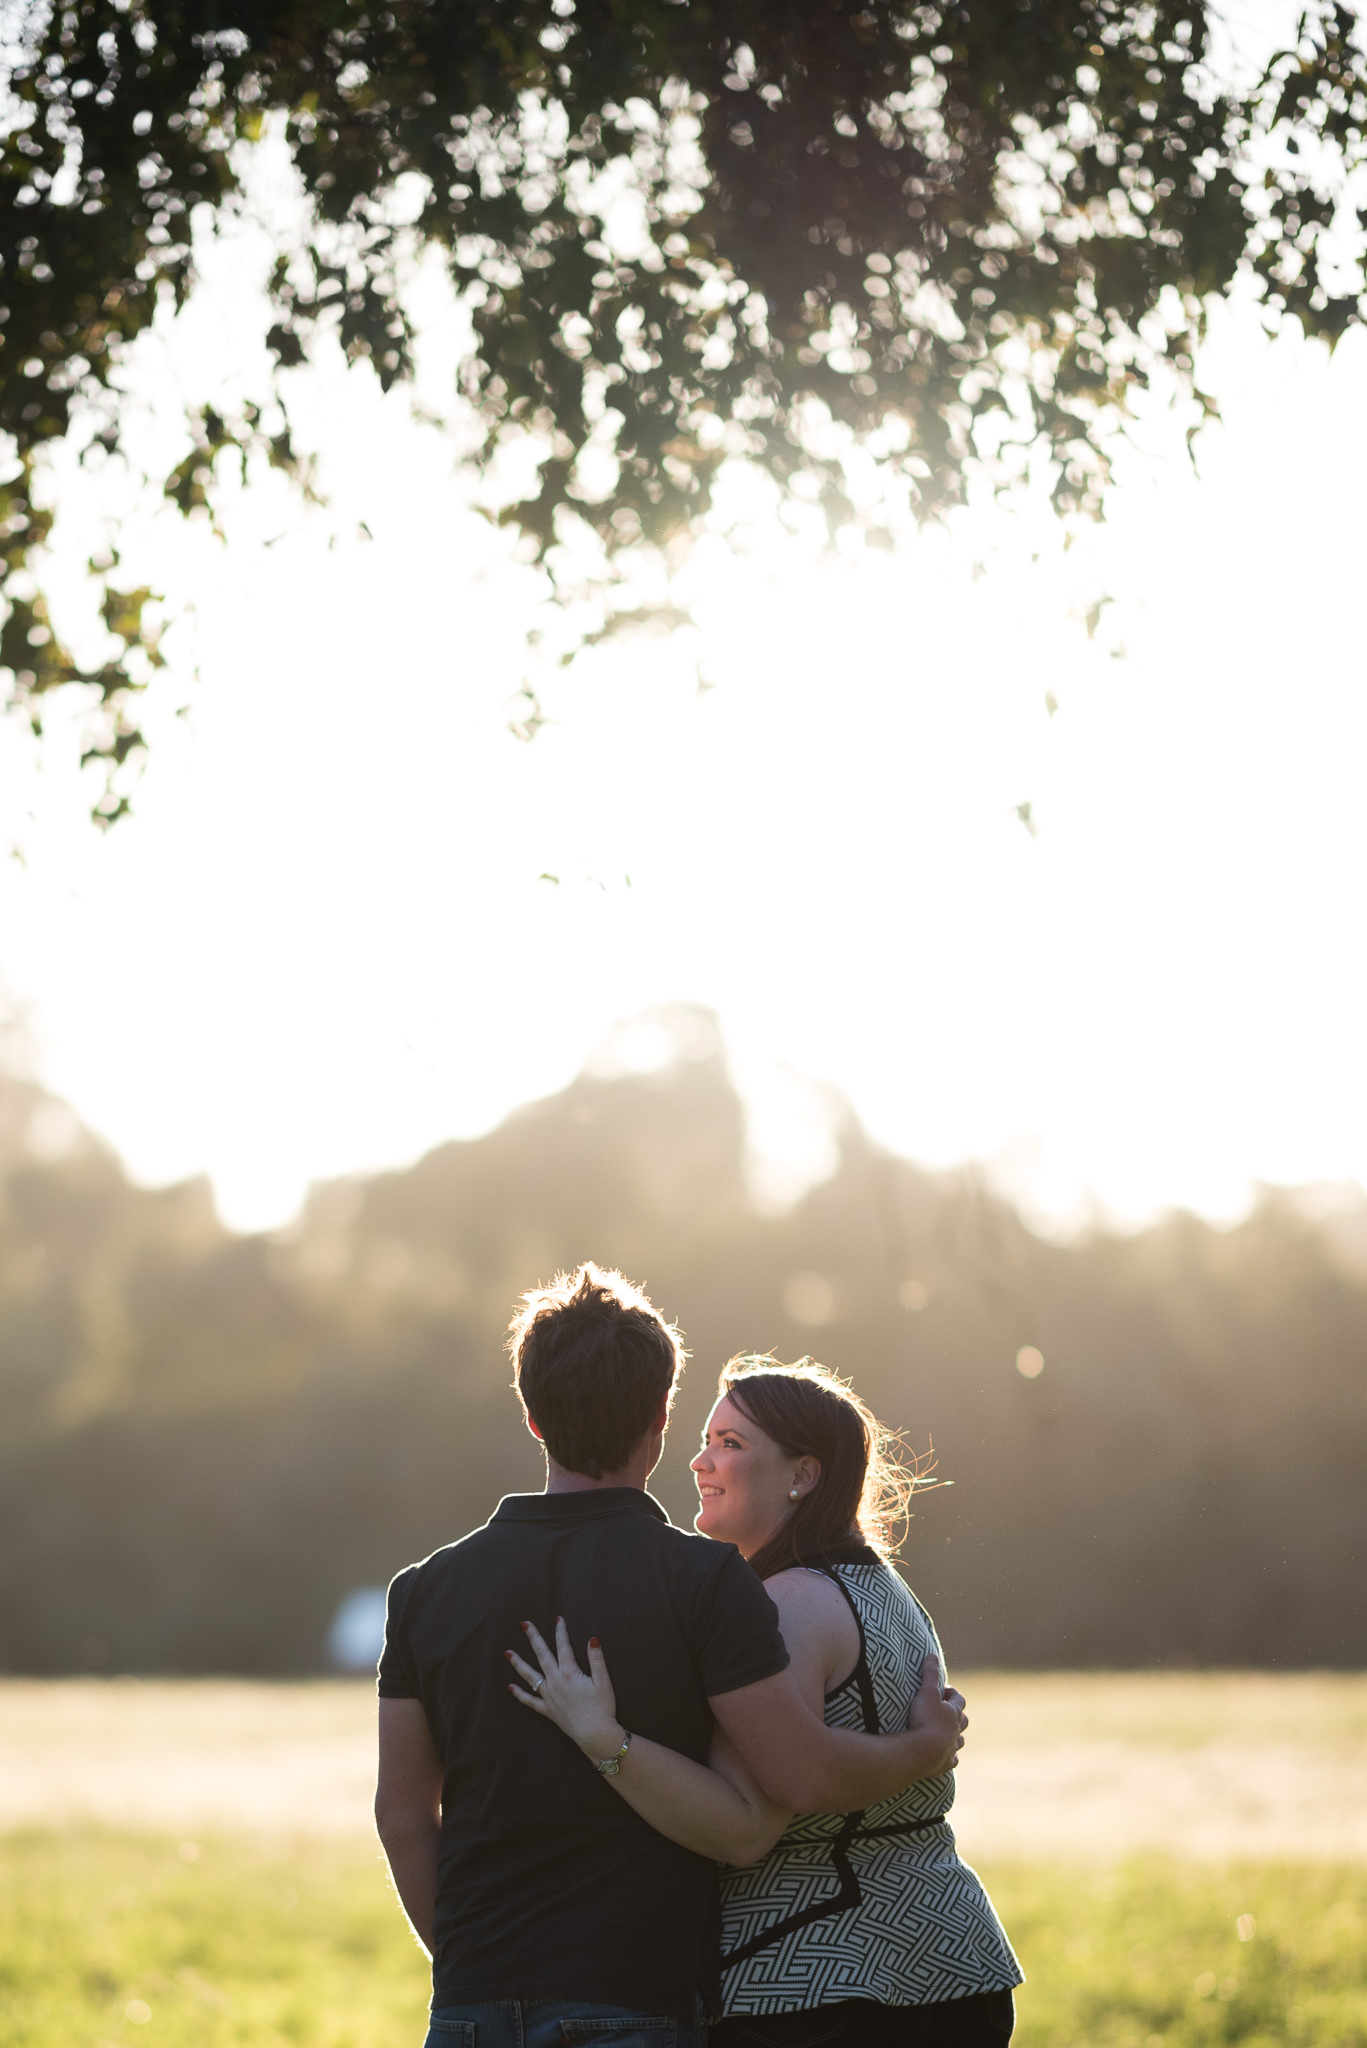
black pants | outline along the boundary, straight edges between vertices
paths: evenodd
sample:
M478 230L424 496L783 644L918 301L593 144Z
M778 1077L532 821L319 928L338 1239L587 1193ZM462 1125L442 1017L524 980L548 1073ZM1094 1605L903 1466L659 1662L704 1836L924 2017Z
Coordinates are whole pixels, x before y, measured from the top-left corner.
M762 2017L734 2016L714 2025L709 2034L710 2048L1005 2048L1015 2027L1012 1991L1006 1989L918 2006L883 2006L863 1999Z

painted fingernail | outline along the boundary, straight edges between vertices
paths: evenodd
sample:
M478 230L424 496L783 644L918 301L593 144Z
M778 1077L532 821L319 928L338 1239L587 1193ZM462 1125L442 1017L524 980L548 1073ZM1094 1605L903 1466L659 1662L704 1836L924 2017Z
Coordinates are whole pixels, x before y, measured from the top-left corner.
M524 1631L528 1631L530 1628L530 1623L525 1620L520 1624Z
M589 1639L589 1647L596 1649L601 1647L600 1639L594 1636Z

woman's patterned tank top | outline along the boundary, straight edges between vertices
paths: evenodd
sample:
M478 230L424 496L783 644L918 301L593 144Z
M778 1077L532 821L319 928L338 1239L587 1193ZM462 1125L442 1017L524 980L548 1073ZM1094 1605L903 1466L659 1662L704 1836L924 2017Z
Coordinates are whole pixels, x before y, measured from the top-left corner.
M1019 1965L983 1886L972 1869L959 1860L946 1816L954 1798L955 1774L947 1771L861 1813L797 1816L768 1856L750 1867L721 1869L724 2011L757 2016L863 1998L890 2005L922 2004L1011 1987L1023 1981ZM827 1725L884 1732L904 1728L926 1653L941 1650L932 1621L893 1570L875 1560L822 1567L847 1600L859 1625L861 1648L855 1671L825 1700Z

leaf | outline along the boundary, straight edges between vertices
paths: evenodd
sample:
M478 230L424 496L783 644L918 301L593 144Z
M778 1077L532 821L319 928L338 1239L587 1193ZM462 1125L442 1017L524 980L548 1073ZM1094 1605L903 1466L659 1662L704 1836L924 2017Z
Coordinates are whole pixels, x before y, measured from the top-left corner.
M24 477L81 422L86 453L136 453L120 381L128 350L165 306L173 318L195 288L190 219L227 219L257 137L280 136L302 196L301 224L274 251L260 369L245 361L242 411L187 404L184 440L154 482L181 513L218 519L222 457L247 480L259 461L285 472L307 501L316 490L287 418L292 373L324 345L415 404L411 278L429 262L461 293L475 341L460 369L463 462L491 477L510 436L532 446L536 475L519 502L481 508L516 529L560 597L576 597L580 541L595 551L601 590L646 554L672 572L711 513L725 463L743 460L824 521L831 544L885 542L890 523L852 467L871 459L915 521L944 519L977 487L1010 494L1045 466L1069 547L1077 519L1100 517L1109 487L1111 426L1161 369L1208 422L1216 410L1193 376L1210 306L1251 277L1268 320L1334 342L1363 316L1361 256L1345 257L1332 199L1360 151L1367 66L1346 8L1313 0L1298 41L1245 88L1214 91L1201 61L1216 9L1200 1L1181 16L1108 6L939 9L672 5L627 10L596 0L561 11L397 0L377 9L283 0L228 33L202 29L203 9L155 9L155 61L141 47L146 9L31 8L7 78L15 118L0 138L5 304L0 420ZM27 503L3 533L0 587L40 562L48 524ZM595 207L608 187L632 199L638 228L629 246ZM34 702L62 670L46 661L15 670L11 701ZM1039 142L1028 210L1017 178L1023 136ZM536 704L515 729L529 739L542 721ZM1269 122L1288 146L1269 161Z

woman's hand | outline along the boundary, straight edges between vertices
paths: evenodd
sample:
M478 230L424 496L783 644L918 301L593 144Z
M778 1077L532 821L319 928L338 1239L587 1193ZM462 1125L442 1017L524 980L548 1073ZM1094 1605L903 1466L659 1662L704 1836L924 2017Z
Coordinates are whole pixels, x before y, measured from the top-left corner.
M745 1865L765 1853L782 1832L788 1815L768 1806L744 1764L719 1744L724 1763L710 1768L642 1736L633 1736L628 1755L620 1759L621 1769L606 1779L611 1791L658 1832L700 1856ZM553 1722L595 1762L617 1757L627 1733L615 1716L615 1697L607 1665L597 1638L589 1639L589 1673L579 1669L563 1619L557 1621L554 1652L531 1623L522 1623L539 1670L512 1651L504 1652L524 1684L509 1686L515 1700Z
M626 1735L615 1716L615 1696L607 1665L597 1638L590 1638L588 1648L590 1670L586 1674L577 1663L563 1618L557 1618L554 1654L532 1622L522 1624L540 1668L539 1672L511 1650L504 1653L527 1687L509 1686L515 1700L552 1721L595 1761L614 1756Z

